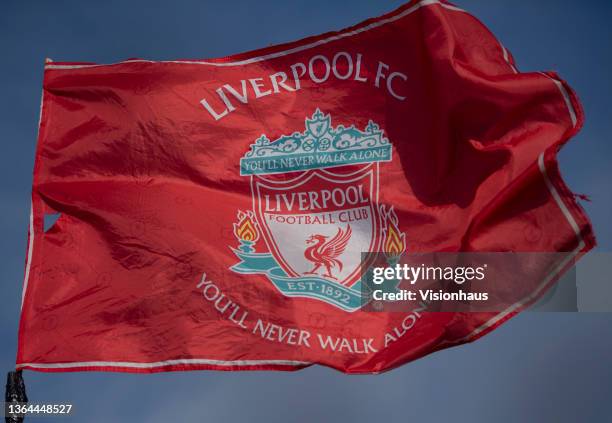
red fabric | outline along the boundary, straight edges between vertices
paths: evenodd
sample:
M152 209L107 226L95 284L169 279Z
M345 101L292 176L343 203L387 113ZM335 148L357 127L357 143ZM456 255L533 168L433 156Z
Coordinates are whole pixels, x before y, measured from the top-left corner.
M218 60L162 62L135 60L100 66L78 63L48 63L45 70L42 112L34 171L29 255L19 335L18 368L48 371L103 370L139 372L205 369L230 370L260 369L291 370L315 363L352 373L384 371L445 347L475 340L522 310L524 303L502 313L377 313L344 310L321 299L285 296L264 274L241 274L231 269L237 262L239 212L252 212L258 236L254 252L306 248L305 239L288 240L266 229L252 187L267 179L272 185L315 173L309 190L332 188L368 163L332 167L318 173L311 169L260 176L241 175L240 163L262 133L271 141L305 131L305 119L312 119L317 109L330 118L333 128L353 126L362 133L372 120L392 145L392 160L374 164L365 199L375 230L389 230L384 213L393 207L407 252L444 251L567 251L573 254L568 266L595 243L587 217L560 178L555 153L582 126L583 112L573 90L555 74L515 73L511 58L486 28L472 16L449 5L435 2L412 2L391 13L348 29ZM323 82L313 81L307 68L297 91L290 67L322 54L329 62L341 51L352 59L352 70L346 56L338 56L335 71ZM235 110L217 120L201 103L204 98L219 115L227 108L215 91L227 83L240 94L245 80L247 104L224 89ZM219 312L198 287L203 275L234 304L224 313ZM258 319L284 328L266 336L254 330ZM323 59L313 60L314 79L323 79L327 70ZM269 75L286 72L286 84L275 92ZM45 213L62 213L57 222L44 233L43 221ZM335 352L322 348L319 336L339 341ZM252 78L262 78L260 91L272 93L256 98ZM303 274L290 259L281 266L288 273ZM277 225L290 237L304 227ZM341 281L327 280L350 288L356 281L348 276ZM309 334L309 345L298 342L301 330ZM286 219L291 206L276 203ZM371 245L383 245L382 232L378 232ZM342 210L329 208L330 216L338 218ZM323 175L329 174L341 181L325 182ZM349 237L361 230L354 222ZM396 339L384 345L386 334ZM378 70L385 73L375 85Z

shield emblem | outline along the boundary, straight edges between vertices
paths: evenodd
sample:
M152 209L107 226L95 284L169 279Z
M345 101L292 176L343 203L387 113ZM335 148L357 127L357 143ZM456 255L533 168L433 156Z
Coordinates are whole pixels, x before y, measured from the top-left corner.
M286 273L293 277L314 275L350 288L359 280L363 253L378 250L381 244L380 219L377 203L378 183L378 163L372 163L367 165L309 170L287 180L287 175L252 175L251 180L256 219L269 250Z
M392 160L392 146L379 125L370 120L363 130L354 126L333 126L331 116L317 109L310 118L305 118L304 132L293 132L291 136L283 135L272 141L263 133L240 160L240 175L250 177L252 209L238 210L234 226L237 248L229 246L239 261L229 269L243 275L262 275L285 296L306 298L324 302L349 312L359 309L364 301L362 280L377 255L367 253L383 251L389 263L395 264L405 249L405 234L398 228L398 220L393 208L378 203L379 167Z

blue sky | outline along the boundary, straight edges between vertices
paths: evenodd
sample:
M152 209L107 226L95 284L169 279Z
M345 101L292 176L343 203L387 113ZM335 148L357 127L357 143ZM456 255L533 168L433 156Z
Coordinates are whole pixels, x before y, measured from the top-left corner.
M144 375L85 373L47 374L27 372L25 376L31 399L38 402L70 402L75 404L74 421L100 422L115 421L264 421L268 422L301 421L447 420L494 421L612 421L609 397L612 392L611 337L612 314L526 313L474 344L440 352L380 376L348 376L323 368L312 368L296 373L242 373L198 372ZM136 56L151 59L201 58L222 56L338 29L391 10L404 2L391 0L309 1L114 1L31 1L5 0L0 7L0 39L1 61L0 122L2 145L0 160L2 291L0 359L5 370L13 368L26 239L30 191L44 57L72 61L112 62ZM612 249L612 158L610 97L612 93L611 2L479 0L455 2L481 19L514 55L520 71L555 70L577 91L587 114L583 131L560 152L561 170L573 191L590 195L592 202L583 204L593 221L601 252Z

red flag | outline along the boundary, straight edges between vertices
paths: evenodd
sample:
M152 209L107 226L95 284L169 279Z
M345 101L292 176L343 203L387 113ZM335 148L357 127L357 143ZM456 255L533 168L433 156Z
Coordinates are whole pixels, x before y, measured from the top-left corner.
M582 126L583 112L572 89L554 73L518 73L509 53L476 18L444 1L412 2L389 14L341 31L220 59L163 61L133 59L109 65L47 62L33 181L32 209L16 367L44 371L103 370L138 372L204 369L231 370L262 369L292 370L317 363L352 373L384 371L445 347L472 341L508 320L538 296L529 296L497 313L377 313L361 310L360 252L381 251L397 256L409 252L454 251L568 251L568 257L537 288L542 291L595 242L588 219L560 178L555 153ZM44 217L59 212L60 218L45 232Z

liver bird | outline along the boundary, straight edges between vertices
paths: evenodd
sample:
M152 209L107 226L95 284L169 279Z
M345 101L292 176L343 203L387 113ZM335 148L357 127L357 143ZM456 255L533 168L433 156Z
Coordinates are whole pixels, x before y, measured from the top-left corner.
M317 274L317 271L323 266L326 271L323 276L333 279L337 279L332 274L332 268L337 267L338 271L342 271L343 264L338 258L344 251L352 234L352 230L349 224L345 230L338 228L338 233L328 240L329 236L325 236L320 234L311 235L306 241L307 244L314 244L306 248L304 255L306 259L314 263L314 268L304 274Z

